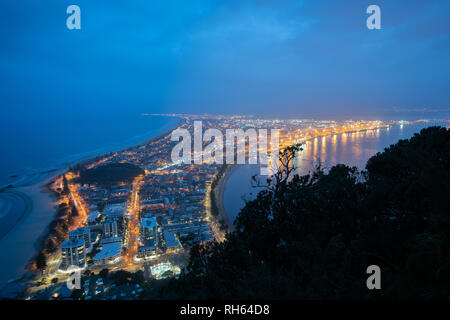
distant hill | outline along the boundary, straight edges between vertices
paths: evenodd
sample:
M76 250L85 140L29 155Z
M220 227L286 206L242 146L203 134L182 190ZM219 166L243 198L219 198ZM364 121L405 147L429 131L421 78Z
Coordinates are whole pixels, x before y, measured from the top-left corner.
M143 169L133 164L129 163L112 163L104 165L88 170L80 171L80 176L76 181L82 184L92 184L97 183L103 185L111 185L118 184L124 182L132 182L133 179L138 176L145 173Z

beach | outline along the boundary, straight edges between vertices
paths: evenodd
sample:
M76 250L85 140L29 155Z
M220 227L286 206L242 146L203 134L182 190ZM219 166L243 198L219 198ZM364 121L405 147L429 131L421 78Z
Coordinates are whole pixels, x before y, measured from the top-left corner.
M0 241L0 267L2 271L0 278L0 286L2 287L10 281L17 279L24 275L26 266L35 253L37 240L52 220L55 212L53 200L48 192L44 192L44 186L54 177L50 177L40 183L30 186L15 188L13 192L20 193L27 205L17 203L17 207L10 210L19 210L21 216L17 222L3 237Z
M31 199L25 194L16 190L11 189L0 193L0 240L17 224L24 215L30 211L31 207Z
M82 157L66 163L63 167L31 177L22 181L21 185L16 185L12 188L7 188L0 191L0 202L1 214L0 219L8 219L9 228L5 228L0 236L0 268L2 272L0 276L0 290L11 281L19 279L26 274L25 268L37 251L42 236L49 224L53 219L56 212L54 200L47 188L48 183L58 176L64 173L73 165L106 154L103 149L102 152L97 154L90 152ZM153 128L151 136L145 135L129 140L130 145L121 145L120 149L107 151L110 152L124 150L130 147L144 144L158 137L171 131L184 121L177 118L158 128Z
M229 165L226 170L224 174L218 182L218 184L214 191L215 192L215 196L217 200L217 208L220 216L228 227L228 231L234 231L234 226L233 222L229 217L225 209L224 202L224 196L227 186L227 182L228 180L236 169L238 165Z

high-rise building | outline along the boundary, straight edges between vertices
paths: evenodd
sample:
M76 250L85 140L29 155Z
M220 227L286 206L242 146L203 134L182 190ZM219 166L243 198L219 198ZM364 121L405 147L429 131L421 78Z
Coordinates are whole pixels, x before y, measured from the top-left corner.
M180 241L177 239L174 233L170 231L164 230L164 235L166 250L167 253L175 253L179 252L182 248Z
M118 235L118 231L117 220L115 219L109 219L105 221L103 225L104 234L105 238L110 238L117 237Z
M61 268L66 269L72 266L80 267L81 268L85 267L86 263L86 253L85 244L83 239L79 238L80 239L73 239L63 242L61 246L62 254L62 263Z
M142 237L144 241L150 241L150 240L157 245L158 241L157 236L157 224L155 219L153 218L147 218L142 220L141 225L141 229Z
M90 230L89 228L81 228L81 227L69 232L69 240L76 239L83 239L85 244L86 249L89 249L90 245L91 245Z

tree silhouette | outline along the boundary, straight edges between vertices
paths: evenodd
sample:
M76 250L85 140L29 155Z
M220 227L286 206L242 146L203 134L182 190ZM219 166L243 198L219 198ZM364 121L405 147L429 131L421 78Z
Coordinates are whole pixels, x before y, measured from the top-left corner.
M229 234L223 243L212 242L196 245L191 249L189 264L179 280L172 280L159 287L155 292L147 293L146 298L223 299L378 299L447 299L450 295L450 151L450 130L430 126L408 140L401 140L368 160L365 171L339 164L326 171L320 167L310 174L298 177L292 169L292 156L296 151L293 146L280 153L280 169L255 199L245 204L235 221L235 232ZM379 265L382 273L382 290L368 290L366 268L371 265Z

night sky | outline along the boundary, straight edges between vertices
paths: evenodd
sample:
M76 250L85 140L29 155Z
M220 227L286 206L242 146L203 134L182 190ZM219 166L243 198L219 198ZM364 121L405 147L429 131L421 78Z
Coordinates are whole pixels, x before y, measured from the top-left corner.
M63 119L68 116L110 113L204 113L274 115L345 115L382 116L393 112L448 111L450 106L450 1L392 1L364 1L202 0L136 0L132 1L118 0L2 0L0 6L0 80L1 122L13 124L26 118L33 120L41 118ZM66 7L75 3L81 7L81 30L67 30L66 25ZM371 3L381 7L381 30L368 30L366 26L366 9Z

